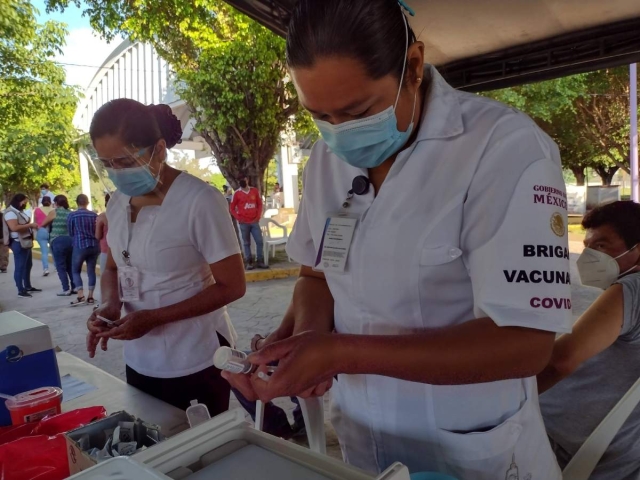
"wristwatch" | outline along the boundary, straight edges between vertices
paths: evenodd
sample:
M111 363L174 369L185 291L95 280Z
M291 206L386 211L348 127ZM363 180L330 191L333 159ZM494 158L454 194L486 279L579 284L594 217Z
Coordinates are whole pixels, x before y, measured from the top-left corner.
M255 334L251 341L251 351L254 352L258 351L258 342L267 338L262 335L258 334Z

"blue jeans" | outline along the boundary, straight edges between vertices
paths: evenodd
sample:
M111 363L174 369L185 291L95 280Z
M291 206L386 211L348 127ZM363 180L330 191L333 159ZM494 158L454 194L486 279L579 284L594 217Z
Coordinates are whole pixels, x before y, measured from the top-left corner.
M32 288L30 277L32 266L32 249L24 249L18 240L12 239L10 247L13 253L15 265L14 280L19 293L24 292Z
M61 282L63 291L75 290L75 284L72 275L72 254L73 250L72 239L70 236L61 236L51 240L51 247L58 275Z
M251 249L251 235L256 243L256 254L258 263L263 263L264 261L263 241L262 234L259 223L239 223L242 242L244 249L245 261L250 262L252 258Z
M36 239L40 247L42 258L42 264L43 270L49 270L49 231L45 228L39 228L37 232Z
M96 245L88 248L74 248L72 256L72 265L73 279L75 286L79 289L83 289L83 281L81 276L83 263L86 261L87 266L88 284L89 282L88 288L91 292L95 289L96 281L96 267L100 253L100 247Z

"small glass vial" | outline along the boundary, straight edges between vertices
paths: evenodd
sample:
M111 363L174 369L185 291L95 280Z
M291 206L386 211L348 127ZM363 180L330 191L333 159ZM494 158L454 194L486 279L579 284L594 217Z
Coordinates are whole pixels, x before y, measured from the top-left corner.
M233 349L229 347L223 346L216 350L213 359L214 364L216 368L236 374L248 374L253 372L257 367L249 362L247 354L239 350Z

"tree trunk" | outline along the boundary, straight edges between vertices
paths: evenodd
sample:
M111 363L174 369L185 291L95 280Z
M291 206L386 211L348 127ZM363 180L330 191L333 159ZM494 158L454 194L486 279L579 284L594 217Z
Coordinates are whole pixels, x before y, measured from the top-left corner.
M583 167L570 167L570 169L574 175L576 179L576 182L578 186L584 186L585 184L585 168Z
M616 166L611 167L596 167L595 169L598 174L601 178L603 186L610 186L614 175L620 168Z

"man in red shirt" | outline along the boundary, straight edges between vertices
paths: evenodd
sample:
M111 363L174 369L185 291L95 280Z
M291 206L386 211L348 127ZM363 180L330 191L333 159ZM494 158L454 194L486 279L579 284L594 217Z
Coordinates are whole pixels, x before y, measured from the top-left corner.
M262 214L263 203L258 189L249 186L246 176L239 178L240 189L236 190L230 205L231 214L237 219L239 227L244 250L245 265L248 270L254 270L254 266L251 251L251 235L256 243L257 263L257 267L263 269L269 268L264 264L263 240L260 226L259 224Z

